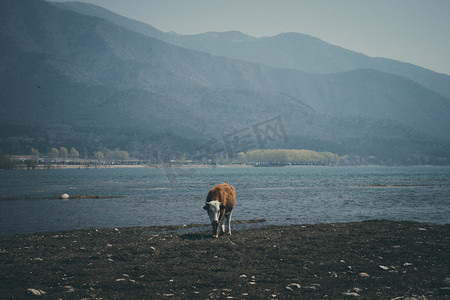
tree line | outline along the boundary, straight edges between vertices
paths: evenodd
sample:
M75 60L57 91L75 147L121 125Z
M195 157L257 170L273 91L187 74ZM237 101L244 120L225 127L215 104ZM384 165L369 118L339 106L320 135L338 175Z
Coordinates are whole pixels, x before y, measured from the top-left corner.
M261 149L259 150L254 150L246 152L242 152L238 153L238 160L243 163L248 163L256 165L330 165L334 166L339 164L339 156L330 152L318 152L310 150L284 149L271 149L269 150Z
M37 148L31 148L30 154L20 157L12 155L8 155L0 151L0 169L12 169L25 167L28 169L35 169L40 163L47 167L52 164L81 164L90 163L91 159L83 159L79 160L80 153L78 151L75 147L62 147L58 148L54 147L46 154L41 154ZM128 152L120 150L115 150L106 152L98 151L94 153L95 163L122 163L130 159Z
M71 149L69 150L65 147L60 147L59 149L54 147L51 149L47 155L49 158L55 160L59 158L64 160L70 157L70 158L75 159L79 157L79 153L77 149L73 147L69 148Z
M122 162L130 159L128 151L116 150L111 151L105 151L107 152L98 151L94 152L94 158L99 161ZM71 147L69 152L66 147L61 147L58 149L53 147L48 154L48 158L55 159L59 158L62 159L72 158L74 159L79 157L79 152L73 147Z

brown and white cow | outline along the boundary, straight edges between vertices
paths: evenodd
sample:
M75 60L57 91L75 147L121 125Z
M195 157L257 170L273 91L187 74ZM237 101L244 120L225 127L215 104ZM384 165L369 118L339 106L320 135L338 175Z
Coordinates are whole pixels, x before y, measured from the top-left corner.
M231 215L234 207L235 201L235 191L234 187L229 184L225 182L224 183L217 185L210 190L207 196L206 202L203 208L207 211L213 227L213 235L216 239L219 234L219 227L222 227L222 232L226 232L231 236L231 229L230 225ZM224 217L226 224L221 224Z

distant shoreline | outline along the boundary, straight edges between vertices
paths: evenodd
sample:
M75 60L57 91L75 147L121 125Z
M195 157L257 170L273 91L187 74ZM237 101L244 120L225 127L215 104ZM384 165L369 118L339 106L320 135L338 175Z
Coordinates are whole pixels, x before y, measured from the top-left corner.
M184 169L195 168L225 168L240 167L238 168L247 167L254 167L256 166L245 164L235 164L213 165L204 165L200 164L190 165L174 165L152 164L77 164L53 164L51 165L39 165L34 168L36 170L46 170L69 169L92 169L125 168L140 168L163 169L167 168L170 169L176 169L180 168ZM20 168L16 168L16 170L27 170L26 166Z
M223 164L213 165L199 164L185 165L175 164L171 165L157 164L53 164L49 165L39 165L34 168L28 168L24 166L17 167L12 170L50 170L73 169L103 169L126 168L138 168L161 169L179 169L202 168L268 168L273 167L296 168L339 167L434 167L450 167L446 165L392 165L394 166L386 165L337 165L333 166L327 165L266 165L262 166L249 164Z

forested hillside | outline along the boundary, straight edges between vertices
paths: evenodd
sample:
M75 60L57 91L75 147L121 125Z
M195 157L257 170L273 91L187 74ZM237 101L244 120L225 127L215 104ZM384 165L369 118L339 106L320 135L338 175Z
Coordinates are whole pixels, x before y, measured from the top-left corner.
M154 161L181 157L200 160L216 156L235 158L237 153L266 148L307 149L319 152L331 152L346 158L352 163L411 164L449 164L450 158L450 99L403 77L374 70L361 70L331 74L313 74L291 69L274 68L264 65L182 48L131 30L105 19L62 9L41 0L3 0L0 12L0 100L0 149L6 154L26 154L32 147L46 154L53 148L69 145L79 150L81 157L92 157L99 151L125 150L131 157Z

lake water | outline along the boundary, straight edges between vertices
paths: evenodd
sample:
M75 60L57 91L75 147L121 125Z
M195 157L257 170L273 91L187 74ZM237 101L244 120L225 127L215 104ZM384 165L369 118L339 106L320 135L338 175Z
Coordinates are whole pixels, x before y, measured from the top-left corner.
M24 170L0 171L0 235L94 228L166 225L201 224L210 223L206 212L202 209L208 190L216 184L226 181L236 187L237 197L232 220L244 220L265 219L264 224L295 224L345 222L376 219L405 220L443 224L450 222L450 167L264 167L260 168L242 167L214 167L208 168L183 169L173 168L164 169L142 168L38 170ZM64 193L76 196L86 195L95 196L114 195L120 198L80 198L64 200L57 198Z

